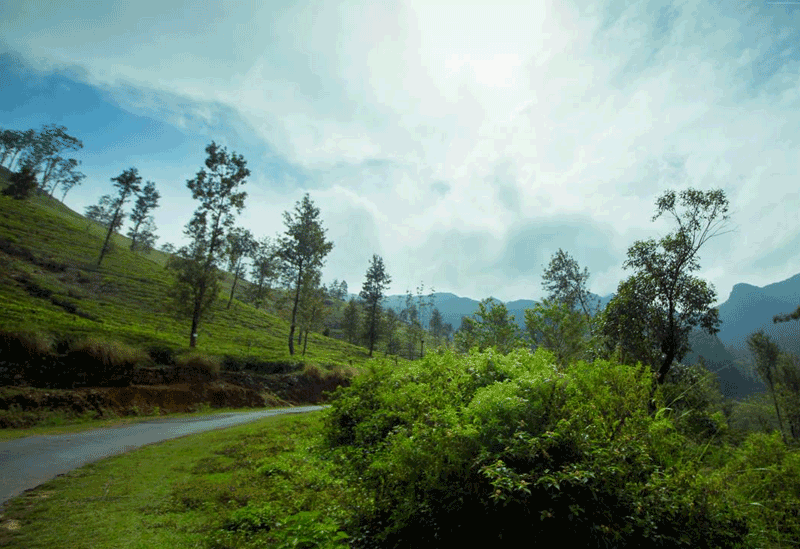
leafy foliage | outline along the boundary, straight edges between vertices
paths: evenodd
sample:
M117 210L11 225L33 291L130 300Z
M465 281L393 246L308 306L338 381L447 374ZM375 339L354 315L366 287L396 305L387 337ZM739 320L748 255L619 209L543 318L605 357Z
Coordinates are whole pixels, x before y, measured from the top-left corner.
M663 237L657 244L655 240L637 241L628 251L628 258L623 267L637 270L636 274L621 283L615 297L606 307L601 331L608 341L608 347L619 346L626 356L650 365L658 372L659 383L663 383L674 361L680 361L688 351L688 335L692 328L699 325L710 334L718 332L719 319L717 310L710 308L716 298L714 287L688 274L699 269L697 252L706 240L718 234L717 230L727 218L728 203L722 190L704 192L690 189L680 193L680 204L686 211L678 213L675 191L668 191L658 198L654 221L664 213L672 214L678 226L677 232Z
M285 266L285 278L288 284L295 289L288 342L290 355L294 354L294 337L301 290L304 274L308 271L317 270L323 266L325 257L333 247L333 243L325 240L325 232L319 219L319 209L315 207L309 195L307 193L301 201L296 204L294 214L284 211L284 223L286 227L286 234L280 239L279 254Z
M456 347L465 352L475 347L482 350L492 347L505 354L515 348L523 345L522 335L514 320L514 316L509 314L505 305L491 298L480 301L478 310L470 317L462 318L462 326L456 334L455 339Z
M151 181L147 181L136 201L134 208L130 215L132 226L127 234L131 239L130 250L144 249L151 249L156 238L154 233L155 227L151 213L158 205L160 195L155 187L155 183Z
M467 355L434 354L400 369L377 364L348 388L339 388L327 413L325 439L347 479L368 493L374 504L360 511L349 531L356 547L421 547L459 543L471 546L520 539L559 539L579 547L640 546L681 547L733 547L743 542L748 529L743 515L706 490L706 478L697 474L698 463L688 459L694 447L664 416L650 417L647 404L654 380L647 370L606 361L578 362L562 373L554 364L553 354L540 348L534 355L520 348L504 356L492 349L481 353L475 349Z
M543 287L549 292L548 301L562 303L571 311L578 307L586 314L587 321L599 308L599 302L593 307L592 301L586 285L589 276L588 269L584 268L581 273L578 262L560 248L553 256L543 276Z
M176 272L176 286L174 294L177 304L191 315L190 347L196 347L198 325L218 294L220 276L217 265L222 261L225 249L224 235L234 224L234 211L239 214L244 207L246 193L237 190L250 174L243 157L234 153L229 154L226 149L213 142L205 148L208 157L204 163L208 171L201 169L193 179L187 181L187 186L192 192L193 198L200 201L200 205L187 225L184 232L190 240L190 244L182 248L168 265Z
M588 332L588 323L586 317L581 312L572 310L566 302L558 302L545 298L541 303L537 303L534 308L525 310L525 322L529 337L535 346L541 346L553 352L559 365L565 366L574 361L587 358L589 353Z
M31 165L25 164L18 173L12 173L9 177L9 185L3 191L3 195L11 197L18 200L25 200L37 189L36 174L34 169Z
M359 321L359 309L355 298L351 298L344 310L343 327L347 339L352 345L358 342Z
M366 278L359 296L366 302L367 314L367 324L366 329L369 348L369 356L372 356L375 345L379 335L381 306L381 302L384 296L384 290L391 282L391 278L386 271L382 258L377 255L373 255L371 262L366 274Z
M118 176L111 179L118 190L119 194L115 199L109 201L112 210L105 239L101 248L97 263L98 267L109 250L109 245L112 233L121 225L123 216L122 209L131 194L139 193L141 179L136 168L130 168Z

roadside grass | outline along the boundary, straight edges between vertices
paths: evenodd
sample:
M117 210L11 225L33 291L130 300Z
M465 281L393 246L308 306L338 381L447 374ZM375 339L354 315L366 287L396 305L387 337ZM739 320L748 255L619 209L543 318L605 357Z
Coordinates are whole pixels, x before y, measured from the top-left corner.
M7 331L31 331L76 338L91 336L120 342L141 348L166 347L178 354L188 352L190 320L176 315L176 305L168 298L173 276L165 267L169 255L156 250L146 253L129 251L129 238L114 234L112 241L114 247L98 268L96 264L105 229L53 199L39 195L23 201L0 196L0 317L0 326ZM287 342L289 327L284 319L237 299L227 309L227 299L232 277L227 272L222 290L209 316L201 322L197 351L221 357L229 357L240 363L306 361L322 366L341 365L363 366L368 360L366 349L315 333L309 335L306 356L289 355ZM273 290L273 297L280 295L280 290Z
M196 405L196 411L185 413L176 413L164 414L157 410L153 413L148 415L128 416L121 416L97 418L94 414L88 413L78 416L69 416L62 410L55 410L50 413L37 425L33 427L0 429L0 442L33 436L42 436L81 432L95 429L119 426L150 421L162 417L178 418L185 417L198 417L217 414L268 410L273 408L213 408L206 403Z
M250 424L155 444L92 464L52 480L10 501L0 517L0 546L27 549L67 547L79 549L168 547L172 548L345 547L334 540L357 500L346 484L330 475L331 465L310 451L317 442L322 423L319 413L268 418Z

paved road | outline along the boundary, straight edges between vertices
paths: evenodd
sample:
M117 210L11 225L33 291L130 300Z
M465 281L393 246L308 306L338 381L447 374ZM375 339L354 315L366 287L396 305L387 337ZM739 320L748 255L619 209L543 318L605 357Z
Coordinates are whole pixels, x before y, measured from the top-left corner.
M61 474L95 461L132 450L148 444L201 432L243 424L274 415L289 413L299 413L320 410L323 406L307 406L260 411L219 414L199 417L177 418L167 418L112 428L104 428L70 434L28 437L0 443L0 505L24 491L35 487Z

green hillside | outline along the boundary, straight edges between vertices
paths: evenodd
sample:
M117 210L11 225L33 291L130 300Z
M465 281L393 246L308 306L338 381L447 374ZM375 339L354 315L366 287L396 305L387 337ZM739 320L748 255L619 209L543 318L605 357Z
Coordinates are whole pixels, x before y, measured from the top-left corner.
M156 250L149 253L130 252L128 239L118 234L113 237L114 248L104 259L101 268L95 265L106 229L55 200L40 195L23 201L0 195L0 302L0 328L6 331L44 332L59 338L92 336L126 343L143 349L168 348L178 353L188 351L190 319L176 317L174 304L170 299L171 273L165 269L168 255ZM224 287L211 314L201 323L197 351L245 362L281 362L301 360L299 353L290 358L287 344L288 326L286 321L235 299L231 308L227 309L227 295ZM322 365L361 365L368 359L366 349L317 334L310 334L305 360ZM6 187L8 171L0 172L0 186Z

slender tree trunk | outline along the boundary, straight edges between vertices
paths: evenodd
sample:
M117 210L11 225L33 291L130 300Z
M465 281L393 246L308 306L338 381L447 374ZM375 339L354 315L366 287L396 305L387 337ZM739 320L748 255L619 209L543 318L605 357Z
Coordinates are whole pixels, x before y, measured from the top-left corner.
M772 394L777 417L782 438L784 443L786 443L786 437L783 426L782 418L780 413L774 386L774 383L771 378L769 381L770 385L770 390Z
M132 240L130 248L131 251L134 251L139 233L139 227L142 221L138 221L135 225L133 229L133 233Z
M240 269L238 265L237 266L234 273L235 276L231 290L229 300L227 305L227 309L230 309L236 286L238 281L239 275L239 271Z
M8 166L9 170L13 171L13 165L16 160L22 149L17 149L12 155Z
M121 203L115 212L110 223L98 260L97 265L99 267L105 254L107 253L108 249L108 245L112 234L116 225L117 225L117 221L122 205Z
M304 341L302 355L305 356L308 342L308 337L309 333L307 329L305 332L305 336Z
M369 357L372 357L376 338L376 316L377 308L375 303L373 303L372 307L370 323L370 334Z
M292 314L289 338L288 342L290 355L294 355L294 335L296 327L296 318L299 300L301 282L302 280L302 266L298 268L298 274L296 290Z
M192 323L190 335L190 340L189 345L192 349L196 347L198 324L199 326L199 307L196 303L195 305L192 317Z

